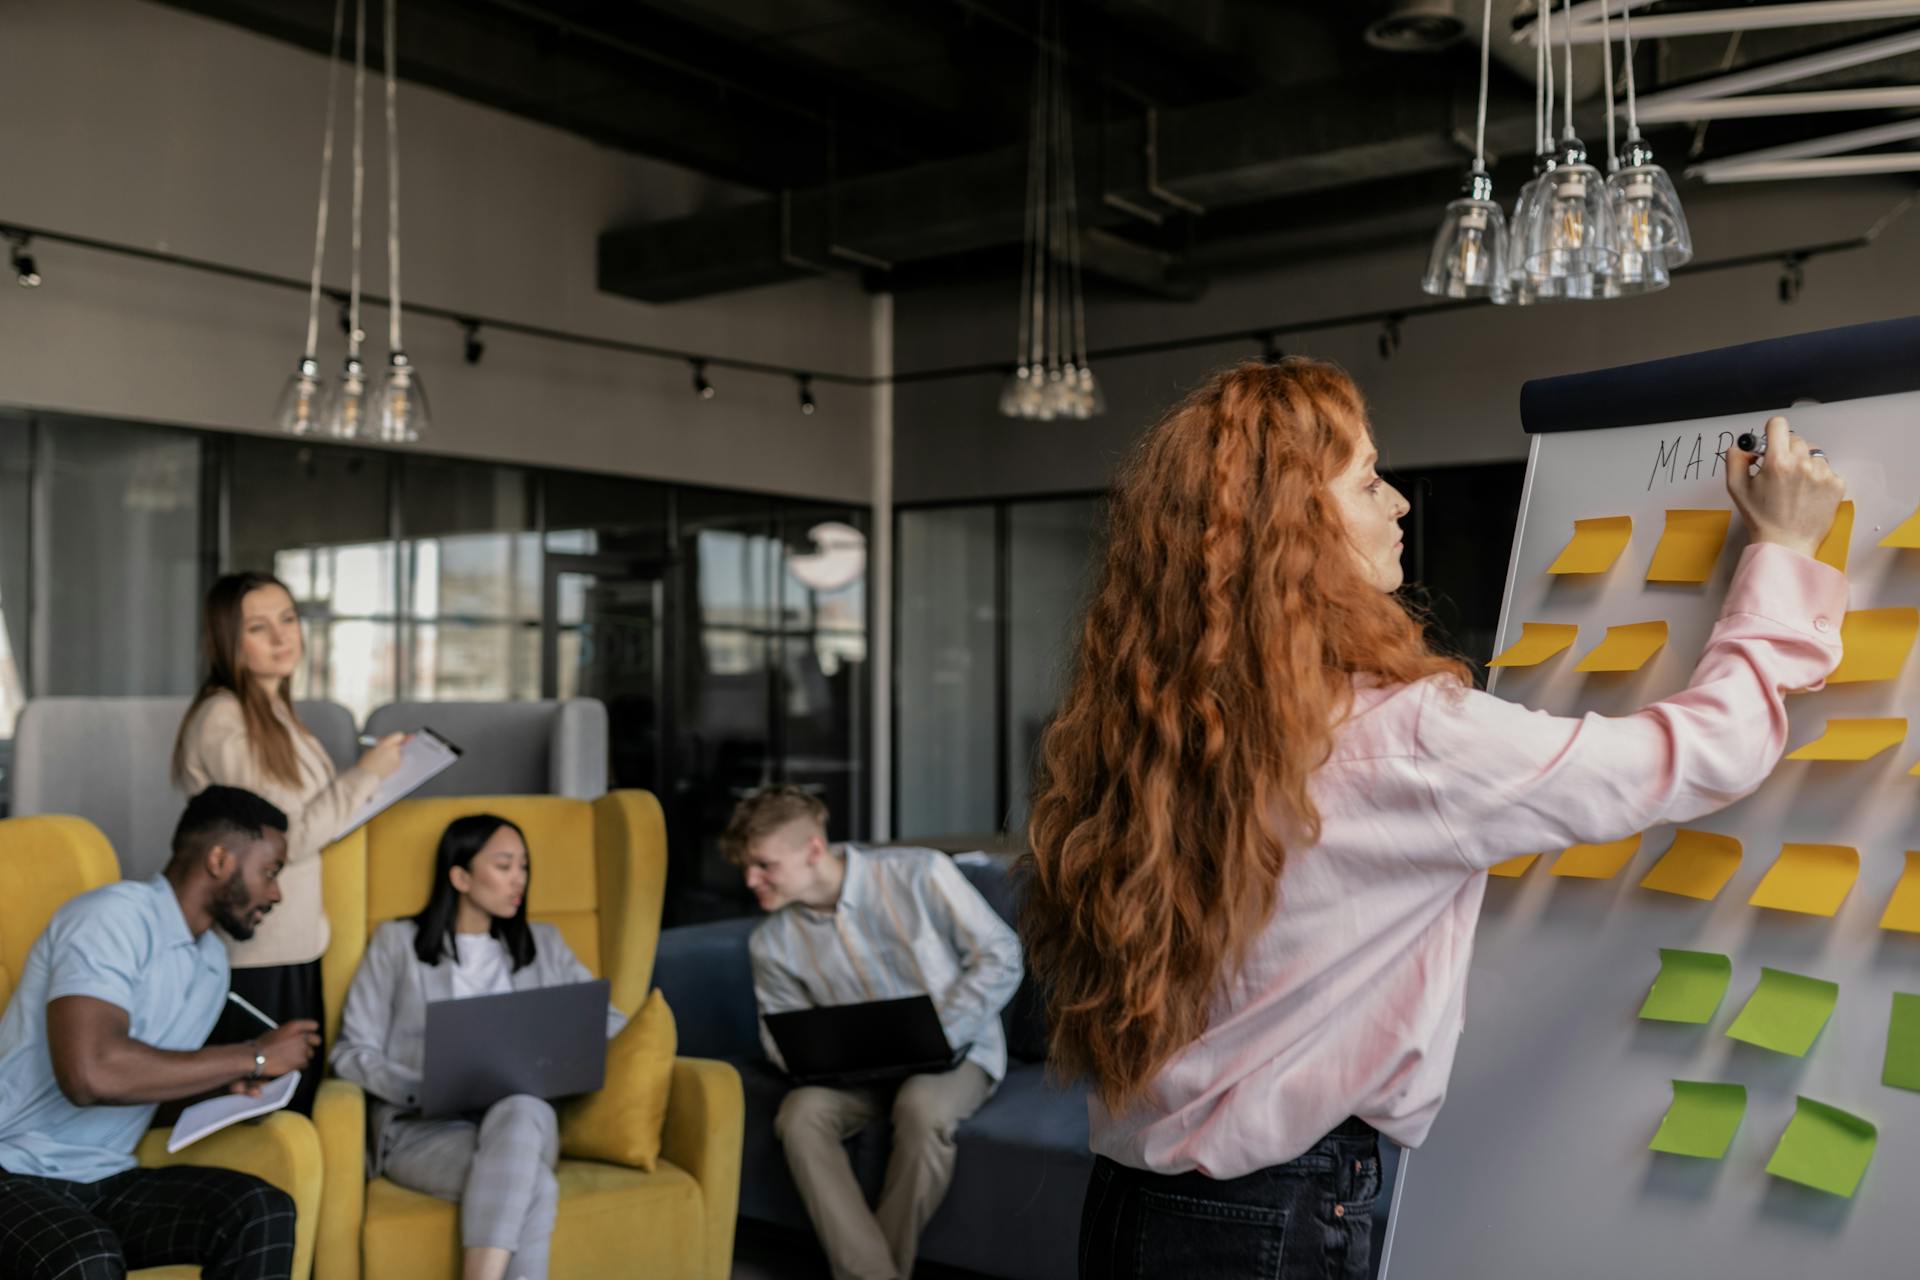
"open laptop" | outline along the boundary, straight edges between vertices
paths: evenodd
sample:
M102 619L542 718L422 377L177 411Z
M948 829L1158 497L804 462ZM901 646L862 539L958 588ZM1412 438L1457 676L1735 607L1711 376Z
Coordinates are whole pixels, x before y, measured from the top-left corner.
M795 1083L846 1086L880 1083L917 1074L946 1072L960 1065L966 1050L950 1047L930 996L921 995L904 998L781 1012L764 1016L767 1027Z
M523 1094L549 1099L594 1091L604 1086L610 982L601 980L492 995L435 1001L427 1003L421 1114L429 1118L482 1110L510 1095Z

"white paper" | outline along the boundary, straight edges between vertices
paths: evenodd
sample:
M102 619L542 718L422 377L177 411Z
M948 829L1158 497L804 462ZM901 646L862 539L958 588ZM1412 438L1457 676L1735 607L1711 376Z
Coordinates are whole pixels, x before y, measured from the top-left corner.
M460 750L430 729L423 729L412 734L402 749L402 761L399 769L383 781L372 797L356 811L332 838L338 841L457 762L460 757Z
M267 1114L285 1107L291 1099L301 1077L300 1070L294 1070L266 1084L257 1098L243 1093L225 1095L199 1102L182 1110L170 1135L167 1150L172 1154L211 1134L240 1121Z

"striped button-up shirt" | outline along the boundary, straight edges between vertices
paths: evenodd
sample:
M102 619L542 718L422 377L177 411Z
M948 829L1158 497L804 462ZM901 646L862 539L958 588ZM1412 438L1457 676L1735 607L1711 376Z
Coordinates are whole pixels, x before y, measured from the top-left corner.
M846 869L839 901L830 912L792 903L773 914L751 934L750 949L763 1048L773 1062L785 1066L763 1019L768 1013L930 995L951 1045L970 1046L965 1059L980 1066L996 1085L1005 1075L1008 1051L999 1015L1019 986L1023 970L1018 938L946 855L935 850L907 848L867 850L843 846Z

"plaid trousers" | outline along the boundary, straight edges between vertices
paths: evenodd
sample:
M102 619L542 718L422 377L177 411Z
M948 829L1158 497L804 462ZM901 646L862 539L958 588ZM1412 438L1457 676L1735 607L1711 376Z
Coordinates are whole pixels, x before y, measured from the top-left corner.
M546 1280L558 1201L558 1185L553 1169L558 1156L558 1121L551 1103L525 1095L513 1095L494 1104L479 1118L399 1119L389 1126L383 1168L386 1177L402 1186L461 1204L462 1246L504 1248L512 1254L507 1275L515 1280Z
M172 1264L200 1264L204 1280L287 1280L292 1268L296 1210L291 1196L256 1177L223 1167L174 1166L132 1169L89 1184L0 1172L0 1276L21 1280L119 1280L131 1269Z

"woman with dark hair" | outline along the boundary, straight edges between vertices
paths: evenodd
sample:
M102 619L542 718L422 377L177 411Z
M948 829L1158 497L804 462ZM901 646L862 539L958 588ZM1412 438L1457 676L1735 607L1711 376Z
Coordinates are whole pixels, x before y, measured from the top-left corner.
M1764 462L1730 451L1727 486L1751 539L1688 688L1625 717L1554 718L1473 689L1461 664L1430 652L1420 623L1399 600L1402 497L1381 478L1360 391L1333 365L1295 358L1231 369L1211 378L1148 433L1115 488L1104 568L1083 623L1075 674L1040 750L1029 834L1031 882L1022 921L1030 968L1047 991L1054 1067L1089 1082L1093 1169L1080 1228L1082 1277L1366 1277L1372 1205L1379 1188L1378 1133L1411 1148L1424 1139L1443 1100L1462 1023L1466 976L1488 868L1515 855L1615 839L1717 810L1759 787L1779 759L1788 727L1782 692L1818 686L1838 662L1847 580L1813 557L1845 490L1824 456L1772 419Z
M331 1063L336 1074L359 1085L375 1099L370 1124L369 1176L383 1175L403 1186L461 1204L465 1280L503 1280L543 1280L557 1207L558 1123L551 1103L522 1094L504 1098L478 1117L424 1119L417 1115L423 1070L426 1008L429 1002L592 981L592 976L552 925L526 920L530 862L524 833L507 818L476 814L452 821L440 838L428 903L418 915L378 926L350 987ZM617 1035L626 1019L610 1006L607 1035Z
M326 1024L319 963L330 937L323 904L320 853L352 815L399 766L405 734L390 734L338 776L326 751L298 719L290 685L304 655L303 631L291 593L277 578L262 572L240 572L221 577L209 591L203 607L202 642L207 673L177 733L172 762L174 784L189 797L216 783L259 794L288 815L288 859L280 880L283 898L245 942L227 936L232 990L276 1022L308 1018ZM249 1039L260 1033L258 1020L230 1005L213 1034L212 1043ZM322 1072L316 1069L304 1074L290 1106L309 1115Z

